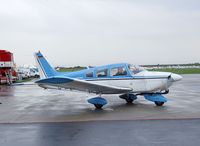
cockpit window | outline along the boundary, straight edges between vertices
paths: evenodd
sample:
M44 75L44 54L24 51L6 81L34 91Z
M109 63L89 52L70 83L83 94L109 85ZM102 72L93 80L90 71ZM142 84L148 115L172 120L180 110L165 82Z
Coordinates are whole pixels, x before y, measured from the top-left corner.
M86 75L86 77L90 78L93 77L93 72L87 72Z
M130 71L134 74L136 74L145 70L144 68L137 65L129 65L128 67Z
M122 76L127 75L127 70L126 72L125 67L114 67L116 68L112 68L110 73L112 77L113 76Z
M108 75L108 69L100 69L102 70L98 70L97 73L97 77L107 77Z

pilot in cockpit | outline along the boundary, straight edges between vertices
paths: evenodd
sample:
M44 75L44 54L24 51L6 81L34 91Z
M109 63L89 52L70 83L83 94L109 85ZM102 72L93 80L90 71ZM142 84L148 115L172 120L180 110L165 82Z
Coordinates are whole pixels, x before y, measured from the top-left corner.
M121 67L119 67L117 73L116 72L115 76L126 75L128 73Z

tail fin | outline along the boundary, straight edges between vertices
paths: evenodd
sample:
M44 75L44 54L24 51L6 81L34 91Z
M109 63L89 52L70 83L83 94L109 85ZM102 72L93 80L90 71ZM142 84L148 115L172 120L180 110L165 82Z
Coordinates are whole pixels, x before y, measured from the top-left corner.
M36 61L37 66L40 74L40 78L42 79L54 76L58 73L50 66L50 65L41 53L40 51L34 54Z

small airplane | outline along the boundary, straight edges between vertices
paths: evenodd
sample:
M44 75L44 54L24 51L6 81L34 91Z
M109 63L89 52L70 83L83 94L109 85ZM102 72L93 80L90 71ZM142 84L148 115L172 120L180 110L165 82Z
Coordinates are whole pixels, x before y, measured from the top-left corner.
M142 95L146 99L153 102L158 106L162 106L168 100L162 94L169 94L169 88L173 83L182 79L180 75L168 72L158 72L148 71L143 68L142 67L125 63L112 64L103 66L95 67L84 69L80 71L70 72L58 72L53 68L51 66L45 58L40 51L34 54L39 71L40 75L40 80L34 82L44 89L63 89L83 91L96 94L99 96L92 98L87 101L92 104L97 108L101 108L107 104L107 100L100 95L105 94L120 94L119 97L123 99L128 103L132 103L133 101L137 99L138 95Z

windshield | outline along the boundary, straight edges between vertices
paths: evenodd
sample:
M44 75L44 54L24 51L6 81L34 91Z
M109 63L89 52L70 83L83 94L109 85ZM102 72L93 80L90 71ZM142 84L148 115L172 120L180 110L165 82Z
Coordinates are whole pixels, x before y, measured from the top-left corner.
M130 71L134 74L136 74L145 70L144 68L139 66L140 65L131 65L131 64L128 66Z

